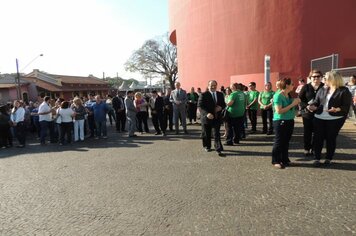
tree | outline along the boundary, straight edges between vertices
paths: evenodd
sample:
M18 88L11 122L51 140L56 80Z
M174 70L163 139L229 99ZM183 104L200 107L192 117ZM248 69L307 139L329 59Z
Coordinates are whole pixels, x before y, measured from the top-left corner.
M177 56L177 47L170 43L168 34L154 39L147 40L141 47L141 48L133 52L131 56L125 64L125 70L132 72L138 72L142 74L145 78L160 77L164 79L169 82L171 88L174 89L174 84L178 77Z

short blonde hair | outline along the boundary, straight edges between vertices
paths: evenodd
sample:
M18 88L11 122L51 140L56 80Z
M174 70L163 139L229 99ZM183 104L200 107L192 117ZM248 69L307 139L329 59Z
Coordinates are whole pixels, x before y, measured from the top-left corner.
M344 86L344 82L342 76L336 71L330 71L325 74L325 79L329 84L330 85L335 86L335 88L338 88Z
M142 98L142 93L140 92L136 92L135 94L135 98Z

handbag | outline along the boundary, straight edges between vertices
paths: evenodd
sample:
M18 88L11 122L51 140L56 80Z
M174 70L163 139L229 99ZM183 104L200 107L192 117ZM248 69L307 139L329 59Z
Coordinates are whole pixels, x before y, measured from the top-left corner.
M222 118L225 122L227 120L229 116L229 112L228 112L227 108L224 108L221 113Z

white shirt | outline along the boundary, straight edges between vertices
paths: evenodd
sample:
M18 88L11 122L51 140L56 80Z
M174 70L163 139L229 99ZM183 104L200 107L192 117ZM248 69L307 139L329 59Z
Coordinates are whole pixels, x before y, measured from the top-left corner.
M74 112L72 109L68 108L64 109L60 108L58 110L58 114L61 118L61 122L64 123L68 123L73 121L72 114L73 116Z
M23 122L25 117L25 109L23 107L19 107L15 112L11 114L11 118L10 116L11 121L16 122L16 123Z
M46 102L42 102L40 106L39 107L38 113L45 113L51 111L51 108ZM39 115L39 119L40 123L42 121L50 121L48 122L52 121L52 116L51 112L50 113L42 115Z
M324 107L323 105L323 110L321 114L315 114L315 117L319 119L326 120L334 120L339 119L344 117L342 116L331 116L327 110L328 110L329 102L329 101L331 97L333 95L328 93L326 97L326 101Z

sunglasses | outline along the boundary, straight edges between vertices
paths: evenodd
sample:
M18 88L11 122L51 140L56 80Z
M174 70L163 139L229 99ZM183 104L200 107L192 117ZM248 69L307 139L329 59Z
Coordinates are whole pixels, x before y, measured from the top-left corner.
M319 75L315 75L317 76L312 76L310 77L314 79L317 78L321 78L321 76Z

